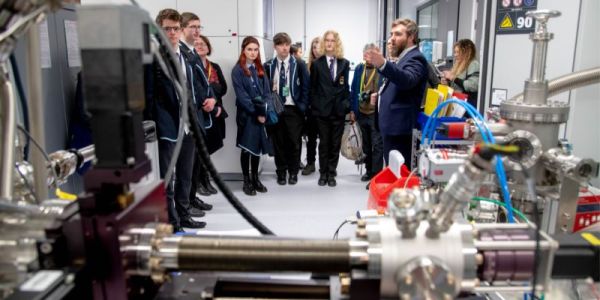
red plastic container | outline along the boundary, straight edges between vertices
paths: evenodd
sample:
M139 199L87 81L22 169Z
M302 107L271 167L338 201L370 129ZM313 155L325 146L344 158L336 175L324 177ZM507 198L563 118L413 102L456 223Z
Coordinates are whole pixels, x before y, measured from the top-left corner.
M405 188L403 187L411 188L420 185L420 179L414 175L409 178L410 172L408 168L404 165L402 165L400 173L402 177L398 179L388 166L382 170L382 171L372 178L369 187L368 209L374 209L381 213L387 211L387 206L388 198L393 189L398 188ZM408 183L406 182L408 178Z

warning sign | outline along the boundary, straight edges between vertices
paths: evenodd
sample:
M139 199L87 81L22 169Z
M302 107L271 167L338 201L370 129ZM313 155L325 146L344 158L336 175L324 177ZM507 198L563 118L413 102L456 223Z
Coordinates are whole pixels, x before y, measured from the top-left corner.
M511 28L513 27L513 23L509 15L510 14L505 14L505 15L502 21L501 22L500 27L503 28Z
M504 0L498 2L496 13L496 34L523 34L533 32L535 28L535 23L533 18L526 16L526 12L537 9L537 0Z

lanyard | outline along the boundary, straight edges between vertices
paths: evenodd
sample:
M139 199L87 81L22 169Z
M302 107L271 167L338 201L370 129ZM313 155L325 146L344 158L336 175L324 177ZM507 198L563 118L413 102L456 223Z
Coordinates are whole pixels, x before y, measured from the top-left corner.
M361 77L360 90L360 92L363 92L364 87L368 86L372 81L376 72L376 71L374 68L366 83L365 85L364 80L367 72L367 68L365 64L364 70Z
M210 62L208 61L207 60L207 64L208 80L210 81L212 71L212 67Z

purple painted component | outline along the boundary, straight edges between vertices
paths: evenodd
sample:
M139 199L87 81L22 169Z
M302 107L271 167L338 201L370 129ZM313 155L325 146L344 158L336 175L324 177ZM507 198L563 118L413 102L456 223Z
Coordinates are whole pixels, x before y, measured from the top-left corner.
M518 281L523 280L527 280L531 278L533 269L533 263L534 251L519 251L503 250L501 251L483 251L484 261L483 265L479 272L483 280L490 282L497 281L514 280ZM523 241L532 240L528 231L518 230L493 230L480 233L480 241Z
M483 267L481 273L484 280L489 282L493 281L496 276L496 251L485 251L481 253L484 255L484 260ZM494 239L489 232L482 232L480 236L480 241L491 241Z
M511 278L515 268L514 264L513 251L497 251L497 264L496 281L503 281ZM509 241L511 240L507 232L497 230L492 232L493 237L494 241Z
M530 279L533 275L534 252L530 251L515 251L515 256L516 268L515 272L513 276L513 280L520 280L518 281Z

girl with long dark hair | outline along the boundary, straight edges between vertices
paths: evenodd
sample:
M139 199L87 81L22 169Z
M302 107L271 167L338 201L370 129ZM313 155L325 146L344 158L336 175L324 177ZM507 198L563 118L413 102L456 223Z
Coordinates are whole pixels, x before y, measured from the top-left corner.
M249 36L242 41L241 53L237 63L232 71L232 78L236 99L237 112L236 121L238 127L236 145L242 149L240 161L244 179L243 190L246 195L256 195L256 192L267 193L267 188L259 181L258 170L260 155L272 153L272 148L265 128L267 104L271 102L270 85L268 78L265 74L260 57L259 43L256 38Z

